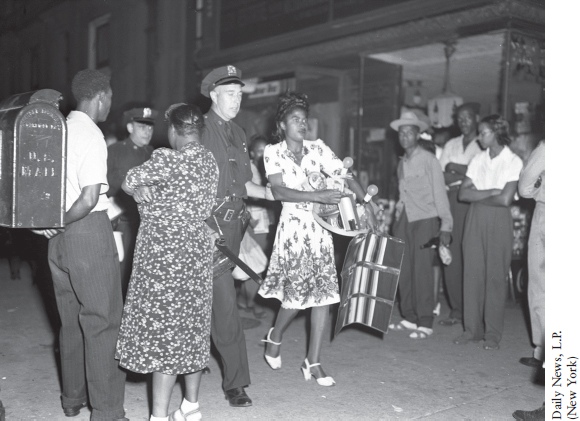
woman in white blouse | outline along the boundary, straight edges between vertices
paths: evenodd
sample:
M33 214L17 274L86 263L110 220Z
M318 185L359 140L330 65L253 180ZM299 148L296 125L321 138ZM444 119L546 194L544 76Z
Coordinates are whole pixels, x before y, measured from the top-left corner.
M459 192L459 200L471 203L466 219L463 243L464 265L463 287L464 331L462 335L453 340L455 344L463 344L484 340L483 349L498 349L503 330L504 305L507 293L507 277L512 257L513 227L511 213L509 208L516 192L519 175L523 165L522 160L509 149L508 122L498 115L491 115L482 119L479 125L478 141L484 150L473 158L468 167L466 175Z

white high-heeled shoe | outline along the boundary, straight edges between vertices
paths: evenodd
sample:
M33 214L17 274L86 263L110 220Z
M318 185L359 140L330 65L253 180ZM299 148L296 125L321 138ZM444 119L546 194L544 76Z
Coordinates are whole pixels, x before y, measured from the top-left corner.
M273 357L269 356L265 353L264 355L265 359L270 367L275 370L280 369L281 367L281 358L280 354L278 357ZM260 340L263 342L269 343L275 345L281 345L281 343L277 343L272 341L270 338L271 333L274 329L274 327L272 327L269 331L266 339Z
M307 357L304 362L307 368L301 367L303 372L305 380L309 381L313 376L309 368L316 366L320 366L320 363L309 364ZM314 377L319 385L328 387L336 384L335 380L331 376L327 376L323 378L318 378Z

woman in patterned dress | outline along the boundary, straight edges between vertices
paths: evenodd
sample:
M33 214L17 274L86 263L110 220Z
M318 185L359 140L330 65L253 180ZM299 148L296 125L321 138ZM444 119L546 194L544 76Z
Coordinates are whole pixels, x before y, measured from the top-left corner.
M204 220L210 216L217 192L218 168L213 155L198 143L205 121L197 106L185 104L174 104L166 112L166 119L169 123L168 136L172 149L162 148L155 150L150 160L128 172L122 188L138 202L141 218L131 278L117 345L116 357L121 366L138 373L153 373L153 402L151 420L167 419L171 393L178 374L185 374L186 391L182 405L168 418L177 420L201 418L197 401L202 369L207 366L210 349L210 323L212 296L212 249Z
M310 173L322 171L330 175L339 175L343 166L342 162L322 140L305 140L309 105L305 95L290 93L280 97L276 116L278 144L266 146L264 154L265 169L275 198L282 201L283 207L279 222L268 272L259 292L264 298L276 298L282 302L274 327L269 330L266 341L265 359L272 369L279 369L281 365L280 347L284 331L300 310L311 308L309 350L302 368L306 381L314 377L319 385L331 386L335 384L334 378L326 375L320 364L320 353L323 332L329 317L329 305L339 302L339 292L331 234L314 220L312 212L312 202L327 204L338 204L342 194L336 190L311 191L308 185L307 178ZM354 191L359 200L363 199L364 191L355 179L348 180L349 188ZM367 208L367 214L374 227L376 223L370 204Z

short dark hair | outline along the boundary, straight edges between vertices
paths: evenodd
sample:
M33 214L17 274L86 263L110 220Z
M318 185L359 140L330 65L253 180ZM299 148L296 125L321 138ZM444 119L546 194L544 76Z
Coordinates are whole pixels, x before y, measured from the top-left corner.
M480 122L480 124L487 124L493 132L499 145L507 146L511 143L511 139L509 135L509 123L504 118L497 114L493 114L483 118Z
M480 110L481 106L479 103L475 102L466 102L468 103L464 103L456 108L456 112L455 110L456 116L460 111L464 110L468 110L472 112L475 116L479 115Z
M249 148L253 153L259 143L265 143L266 145L269 143L267 137L261 134L255 134L253 135L252 135L249 141Z
M74 77L72 83L72 92L75 99L80 102L84 100L91 100L97 96L100 92L106 92L111 89L110 82L110 77L97 70L86 69L78 72Z
M205 127L204 118L200 110L196 105L183 103L178 103L170 106L165 113L165 120L173 127L174 127L178 135L183 136L201 136L203 128Z
M303 109L308 117L309 109L309 103L305 94L291 92L287 92L279 97L278 106L276 114L276 130L274 133L274 137L279 143L284 137L283 131L280 126L280 122L282 122L289 113L295 109Z

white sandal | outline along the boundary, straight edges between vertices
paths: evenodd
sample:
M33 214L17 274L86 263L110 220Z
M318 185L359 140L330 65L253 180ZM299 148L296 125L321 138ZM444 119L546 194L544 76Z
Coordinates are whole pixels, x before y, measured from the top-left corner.
M434 332L432 328L422 327L418 327L415 331L411 333L409 337L413 339L425 339L433 335Z
M171 414L169 416L169 421L186 421L201 420L202 417L200 412L199 405L198 408L189 412L185 413L179 408Z
M307 357L304 362L307 368L301 367L306 381L309 381L313 376L309 368L316 366L320 366L320 363L309 364ZM328 376L322 378L318 378L314 377L319 385L324 386L334 386L336 383L332 377Z
M276 370L281 368L281 355L277 356L279 357L274 357L268 356L265 352L264 357L268 364L272 369ZM269 343L275 345L281 345L281 342L279 343L274 342L270 339L271 333L274 329L274 327L272 327L269 331L266 339L260 340L263 342Z

